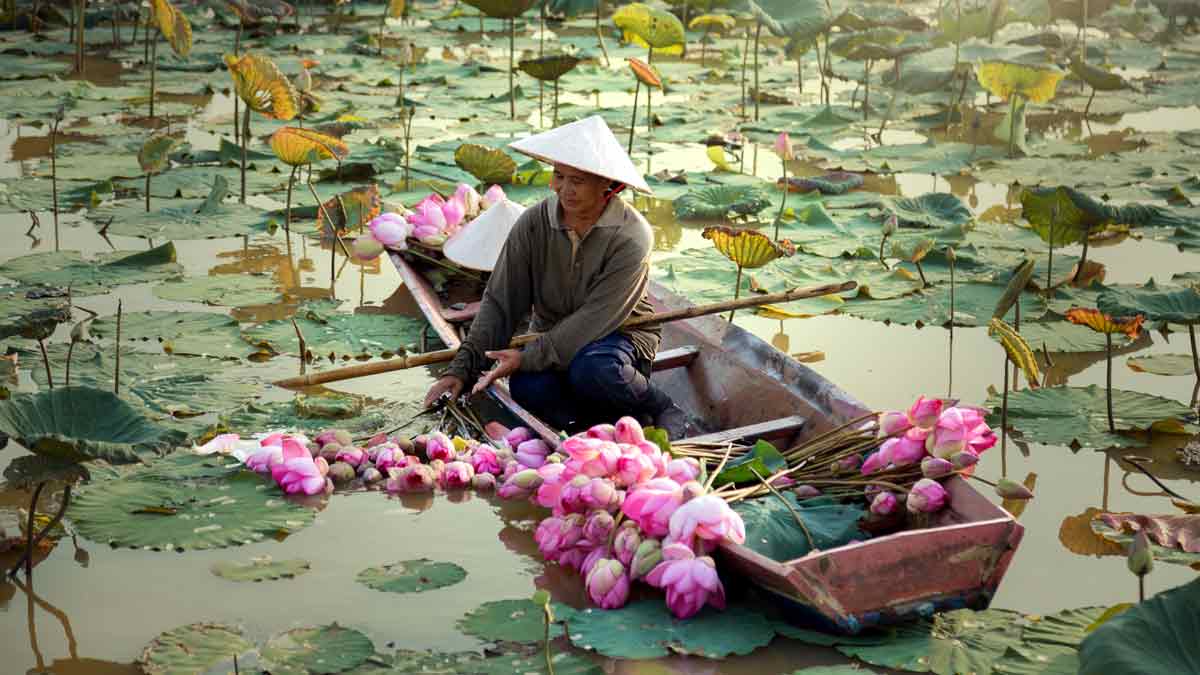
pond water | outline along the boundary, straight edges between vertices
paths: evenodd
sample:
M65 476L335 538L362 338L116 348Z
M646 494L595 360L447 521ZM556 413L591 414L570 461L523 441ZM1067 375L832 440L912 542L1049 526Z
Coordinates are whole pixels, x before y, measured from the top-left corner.
M82 539L65 539L36 567L33 589L0 581L0 662L5 672L128 673L143 647L163 630L203 620L241 624L252 641L298 626L335 622L364 631L378 648L469 650L483 646L454 625L463 614L487 600L526 596L543 586L567 604L585 605L579 578L542 563L532 539L535 511L471 494L398 499L371 492L332 495L310 526L285 539L220 550L182 553L117 550ZM1137 587L1122 558L1076 555L1060 529L1089 508L1154 514L1171 511L1153 484L1121 460L1122 452L1010 443L985 454L977 470L981 476L1036 477L1036 497L1020 516L1027 534L992 605L1036 614L1135 600ZM787 353L820 352L810 367L875 410L904 407L919 395L940 395L980 404L1002 384L1003 352L982 327L919 328L835 314L780 321L742 311L736 322ZM283 293L284 301L235 309L159 299L150 283L122 285L107 293L77 298L77 306L100 314L160 310L230 313L242 323L288 318L302 299L341 298L340 312L420 314L387 259L351 263L295 226L293 235L256 228L246 237L175 240L178 261L186 275L263 274ZM1185 101L1081 121L1078 85L1070 82L1071 105L1031 107L1027 126L1042 142L1078 144L1075 165L1143 152L1143 141L1161 154L1177 133L1200 127L1200 108ZM719 87L728 106L739 84L735 77L656 96L655 109L665 120L633 153L649 173L712 170L699 130L686 141L655 139L671 129L673 115L704 117ZM1019 187L966 170L949 172L902 171L868 176L868 188L884 195L916 197L929 192L951 192L982 222L997 215L1020 216ZM781 638L750 655L717 662L687 656L648 662L603 661L606 672L784 673L809 665L846 663L837 652ZM193 152L220 149L221 131L229 139L234 100L228 92L197 93L186 72L159 71L173 128L183 125ZM1196 252L1147 237L1130 237L1113 246L1092 246L1088 257L1106 266L1106 284L1138 284L1200 269ZM931 129L911 122L930 106L918 103L875 139L888 89L876 80L871 91L877 110L867 123L853 122L830 146L844 154L935 140L969 142L966 129ZM401 595L373 592L353 579L364 567L419 557L457 562L469 571L465 582L434 594ZM412 93L438 112L413 123L417 143L430 145L483 132L494 117L510 139L507 102L479 101L479 120L461 124L436 85L423 83ZM0 122L0 180L44 175L49 144L45 127L28 116ZM700 223L676 221L668 201L638 201L656 229L655 265L662 268L688 250L709 248ZM30 215L0 212L0 263L56 249L49 206L35 209L41 227L28 234ZM212 563L263 556L308 559L313 570L293 580L234 585L209 573ZM89 257L115 250L145 250L145 238L99 234L94 222L67 212L60 216L60 247ZM1151 446L1125 452L1152 458L1148 466L1174 490L1196 499L1200 471L1186 469L1175 455L1185 436L1156 436ZM432 381L421 369L338 383L337 391L411 404ZM454 50L429 49L426 59L462 58L465 49L505 64L508 43L498 35L482 50L476 32L434 34L422 23L388 26L389 34L424 31L424 46L457 44ZM145 131L129 110L68 122L67 153L103 139L78 125L109 135L124 122L128 139L119 152L136 153ZM1135 372L1114 356L1114 386L1195 404L1196 379ZM126 49L108 59L88 59L89 79L100 86L142 87L139 49ZM349 68L383 67L341 38L300 46L339 74ZM563 116L579 116L592 106L629 111L630 91L562 92ZM1105 359L1095 353L1060 361L1056 382L1079 386L1105 383ZM298 372L298 359L283 354L261 364L214 362L213 369L242 368L259 383ZM744 172L774 183L782 169L768 142L744 147ZM319 91L332 102L340 90L385 101L382 88L318 71ZM773 40L768 85L792 97L796 73ZM1152 333L1137 356L1188 352L1187 333ZM1149 594L1196 578L1186 566L1158 565L1146 582ZM22 355L9 389L37 391L35 349ZM520 114L525 127L539 125L536 84L526 76ZM248 44L295 61L269 30L248 36ZM816 106L820 83L808 56L801 105ZM829 164L809 158L789 164L788 175L816 175ZM283 208L283 193L254 194L247 202L264 209ZM559 32L558 40L586 41L590 17ZM508 88L503 72L483 71L477 84L499 92ZM0 490L0 508L27 505L28 491ZM401 131L391 124L352 136L358 144L374 136L400 138ZM834 80L833 102L847 105L856 83ZM25 33L0 33L4 49L20 49L32 40ZM379 21L375 16L347 24L346 32L372 33ZM608 40L613 63L640 52ZM0 469L25 451L12 442L0 458ZM268 387L263 401L289 401L292 393ZM75 177L107 178L103 164L90 174L75 161ZM436 16L447 8L421 2L421 16ZM537 41L523 32L518 47L536 51ZM62 325L49 342L68 341L69 325ZM311 207L312 196L298 189L295 203ZM719 39L719 49L737 49L740 40ZM398 190L387 203L416 201ZM776 114L789 106L763 104L763 113ZM1062 248L1062 256L1080 256L1080 245ZM1194 153L1162 160L1194 163ZM928 18L934 2L912 10ZM98 45L107 28L87 32ZM197 45L215 43L197 29ZM339 276L330 286L330 256ZM77 546L87 550L87 564L80 564ZM11 346L27 349L32 343L14 339ZM256 135L268 125L255 117ZM674 76L678 58L664 66ZM992 114L1007 107L992 100ZM1002 152L1003 142L984 143Z

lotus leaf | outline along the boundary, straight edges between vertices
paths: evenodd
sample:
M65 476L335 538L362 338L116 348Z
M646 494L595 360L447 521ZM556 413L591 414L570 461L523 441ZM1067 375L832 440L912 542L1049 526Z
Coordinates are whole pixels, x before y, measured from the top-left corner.
M143 171L149 174L158 173L168 166L169 155L178 141L174 138L165 134L154 134L146 140L138 154L138 161Z
M517 66L523 71L536 79L544 81L556 81L575 68L582 61L578 56L563 54L551 54L537 58L521 60Z
M1039 66L1022 63L999 61L991 61L978 64L976 72L980 85L996 96L1007 101L1016 95L1035 103L1044 103L1049 101L1055 94L1059 82L1064 75L1063 71L1053 66Z
M258 433L266 429L290 429L314 435L330 427L330 418L322 416L311 416L303 401L290 400L265 403L251 402L233 412L221 416L220 422L232 431L245 434ZM412 404L407 406L393 405L373 405L359 415L351 418L340 417L337 425L358 436L369 436L382 429L393 427L396 419L411 417L419 411L419 407ZM363 406L361 399L350 397L361 411ZM418 393L413 391L410 399L415 401ZM324 410L332 410L327 401Z
M338 138L310 129L294 127L281 127L270 137L270 145L276 156L282 161L291 166L300 166L326 159L343 160L350 152L349 147Z
M1105 352L1106 342L1103 334L1094 331L1087 327L1060 321L1052 321L1044 322L1028 321L1021 324L1020 333L1036 352L1046 350L1052 353L1074 353ZM1135 341L1123 334L1114 334L1113 339L1114 349L1133 345ZM1023 318L1027 316L1023 306Z
M536 0L463 0L467 4L476 8L489 17L499 19L513 19L522 15L536 4Z
M188 355L209 356L219 358L242 358L254 350L241 339L237 321L224 314L201 312L180 312L148 311L131 313L122 315L122 349L131 344L143 351ZM115 316L97 318L91 325L92 333L99 338L115 338L116 328Z
M873 665L917 672L931 672L940 675L954 675L967 672L980 673L991 672L994 664L1008 648L1017 644L1021 636L1022 615L1013 611L992 609L976 612L964 609L935 615L932 622L923 622L899 627L895 638L879 645L838 645L838 651Z
M454 156L455 163L475 177L483 184L497 184L506 185L512 182L513 176L516 170L516 164L513 159L501 150L477 144L468 143L462 145L455 151Z
M18 179L0 180L0 213L26 212L30 210L40 211L52 203L53 191L49 178L41 179L29 177L23 177ZM60 213L96 205L101 201L112 197L114 189L112 181L66 181L60 176L57 181L58 200Z
M810 44L821 34L829 30L835 18L830 9L831 3L821 0L746 0L746 5L756 20L762 22L772 34L781 37L787 37L797 44ZM844 3L838 1L838 12Z
M26 489L48 481L73 481L81 477L86 477L88 473L82 464L72 460L40 455L23 455L12 459L2 474L11 488Z
M1166 515L1152 515L1101 513L1098 518L1099 523L1093 520L1093 529L1110 540L1125 543L1119 535L1132 534L1144 529L1150 540L1162 548L1191 555L1188 564L1200 561L1200 514Z
M192 48L193 37L191 24L183 13L167 0L152 0L150 4L153 18L158 30L168 42L176 54L183 58L187 58Z
M375 590L398 593L415 593L450 586L460 582L468 576L466 570L454 563L438 562L423 558L412 560L407 560L362 570L356 577L359 582Z
M746 606L732 604L722 612L707 606L698 614L684 621L675 619L660 598L633 601L621 609L609 610L589 608L578 613L569 623L571 640L574 645L612 658L631 659L650 659L664 657L673 653L718 659L733 655L745 655L769 643L775 634L772 623L762 615Z
M242 20L250 24L258 24L263 18L272 17L278 20L294 15L295 11L294 7L283 0L223 0L223 5L233 11Z
M690 191L675 200L673 208L676 217L680 219L700 219L725 218L732 214L736 217L741 216L754 216L771 205L771 199L764 189L758 186L748 186L723 185L699 188Z
M1157 354L1141 357L1131 357L1125 361L1127 365L1132 371L1167 376L1193 376L1195 372L1193 357L1189 354Z
M996 284L978 283L961 283L956 286L953 318L950 313L950 296L948 284L922 289L915 295L882 300L868 300L858 299L846 303L839 311L865 319L905 325L948 325L952 318L956 326L985 326L991 320L996 302L1005 291L1005 287ZM1022 319L1035 319L1045 314L1047 308L1040 296L1027 292L1022 297ZM903 267L896 267L897 271L916 278ZM1011 310L1004 320L1011 321L1016 311ZM1040 346L1026 338L1035 349Z
M51 335L59 324L69 321L71 317L65 293L52 288L45 288L17 286L15 287L0 287L0 339L19 336L29 339L46 339Z
M172 205L152 211L146 211L138 200L120 201L92 210L88 217L95 222L105 222L108 233L145 238L190 239L206 239L244 235L261 222L264 211L245 204L223 202L228 193L228 181L218 173L214 178L213 186L206 199L185 199L172 201Z
M353 189L336 195L323 204L323 209L317 211L317 229L324 238L332 238L332 232L346 233L364 228L373 219L381 213L382 202L378 187L372 184ZM334 221L330 224L326 216Z
M1020 433L1027 441L1045 444L1089 448L1128 447L1141 444L1137 438L1108 432L1105 389L1095 385L1085 387L1050 387L1017 391L1009 394L1008 421L1012 429ZM1189 417L1190 409L1182 403L1145 393L1114 389L1112 393L1114 420L1118 430L1179 432L1182 428L1180 421ZM999 411L999 395L992 395L985 404L994 410Z
M261 648L261 655L264 661L271 665L269 671L280 675L321 674L338 673L360 665L374 653L374 648L369 638L359 631L334 624L328 626L297 628L274 636Z
M639 82L644 85L651 88L663 89L663 82L661 76L655 67L636 58L628 57L627 60L631 70Z
M703 29L708 30L728 31L736 27L736 19L726 14L702 14L691 19L688 25L688 29L693 30Z
M851 665L838 665L836 666L819 666L804 668L793 672L792 675L863 675L865 671L857 666Z
M400 650L388 655L376 655L360 667L349 671L345 671L346 675L380 675L418 673L469 673L473 675L528 675L548 673L545 653L540 646L535 648L525 645L506 645L506 650L486 658L475 652L445 652ZM604 670L585 655L569 651L555 650L551 658L554 674L559 675L600 675Z
M681 54L686 40L684 26L677 17L666 10L636 2L620 7L612 16L612 20L622 32L625 40L663 54Z
M1200 578L1182 586L1161 592L1104 623L1083 640L1079 649L1080 675L1098 675L1117 672L1141 675L1164 672L1181 673L1200 671L1200 654L1194 636L1200 633L1200 615L1195 610L1200 604Z
M457 626L462 632L485 641L498 643L505 642L533 643L542 641L544 636L544 615L541 607L528 599L508 599L486 602L468 613L457 622ZM574 630L576 626L575 621L579 613L574 608L554 602L551 606L556 622L565 622ZM554 638L563 635L562 623L556 623L550 627L550 637Z
M1022 631L1020 643L1012 646L995 664L994 672L1003 675L1074 675L1079 670L1078 646L1087 634L1087 630L1105 611L1105 607L1087 607L1076 609L1069 609L1055 614L1042 617L1028 617L1030 622Z
M230 581L239 582L259 582L268 580L289 579L307 573L312 566L308 561L300 559L292 559L276 561L267 556L255 558L248 563L239 563L228 561L224 561L213 564L210 569L214 575Z
M1041 377L1036 357L1028 342L1010 325L998 318L992 318L989 323L988 336L999 341L1009 359L1023 371L1031 389L1040 386ZM1013 513L1014 517L1018 517L1020 513Z
M236 463L227 467L210 458L188 454L180 454L160 459L121 477L94 483L84 488L69 509L69 516L82 536L116 547L147 548L155 550L198 550L236 546L292 533L310 525L314 519L314 511L285 499L277 487Z
M251 53L247 53L240 56L226 55L225 62L233 80L235 92L249 108L275 120L291 120L299 111L299 97L291 82L278 68L273 61L264 56Z
M703 230L703 237L712 241L715 248L741 268L750 269L760 268L778 258L794 255L794 250L787 241L782 243L773 241L766 235L755 230L736 230L726 227L708 227Z
M19 394L0 402L0 430L37 454L71 460L103 459L113 463L135 462L153 453L166 451L183 441L182 434L159 427L111 392L83 386L59 387L36 394Z
M281 297L277 284L270 276L253 274L217 274L200 277L187 277L163 282L153 288L154 295L161 299L180 302L194 302L212 306L242 307L278 303Z
M862 175L849 172L832 172L827 174L816 176L788 178L789 191L798 191L802 192L817 191L824 195L842 195L852 190L863 186L864 180Z
M233 626L211 623L196 623L172 629L161 634L148 644L136 663L146 675L174 675L179 673L208 672L212 667L253 650L253 644L245 639L241 630Z
M403 354L408 345L415 343L424 323L420 320L395 314L375 313L348 314L326 311L323 305L305 305L298 310L295 319L305 340L308 352L317 357L324 356L332 359L338 356L349 357ZM297 337L291 320L275 320L262 323L244 330L245 338L257 346L264 346L277 353L296 353Z
M969 223L972 219L971 211L957 196L947 193L927 193L915 198L884 198L883 209L885 214L897 216L898 224L902 227L945 228Z
M70 288L76 297L106 293L113 287L121 285L149 282L179 275L183 268L176 261L176 250L173 243L169 242L150 250L139 252L119 251L99 256L94 260L85 260L78 252L70 251L32 254L12 259L0 266L0 275L24 283Z
M1151 279L1145 286L1131 288L1125 287L1108 289L1101 294L1098 300L1098 305L1101 311L1115 315L1126 315L1143 314L1150 322L1164 322L1176 324L1200 324L1200 291L1195 287L1159 285Z
M1084 325L1099 333L1110 335L1120 333L1124 334L1131 339L1135 339L1139 336L1145 319L1144 315L1138 315L1130 317L1114 317L1097 309L1089 308L1073 308L1067 312L1066 319L1073 324Z
M746 546L752 550L781 563L797 559L807 555L812 549L792 513L793 508L804 522L807 530L811 535L816 549L825 550L844 545L852 540L868 539L870 535L858 529L858 521L869 515L862 504L837 504L832 498L822 497L799 500L794 493L782 493L787 500L788 506L774 495L740 501L733 508L742 518L746 527Z

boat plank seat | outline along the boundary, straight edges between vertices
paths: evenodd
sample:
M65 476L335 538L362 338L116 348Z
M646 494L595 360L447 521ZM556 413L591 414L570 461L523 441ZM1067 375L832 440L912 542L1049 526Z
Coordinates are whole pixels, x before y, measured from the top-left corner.
M668 370L676 368L689 366L698 356L700 352L699 347L692 345L685 346L661 351L657 353L652 365L652 371L656 372Z
M752 442L757 440L785 435L794 435L807 424L807 418L799 415L792 415L754 424L719 431L712 433L687 438L680 442L691 443L707 443Z

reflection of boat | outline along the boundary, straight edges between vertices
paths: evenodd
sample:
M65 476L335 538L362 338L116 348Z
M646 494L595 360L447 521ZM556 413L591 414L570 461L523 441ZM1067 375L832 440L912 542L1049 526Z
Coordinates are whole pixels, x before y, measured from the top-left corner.
M946 483L952 505L937 515L932 527L901 532L808 555L795 561L777 562L738 545L723 546L724 563L776 597L796 621L848 632L925 615L939 608L986 607L1005 573L1023 533L1023 526L958 477ZM653 377L694 420L703 440L766 439L784 448L833 428L867 412L863 405L810 369L746 331L713 315L663 325L661 346ZM448 347L461 344L462 323L469 321L478 305L465 298L440 299L415 264L394 253L391 258L427 320ZM515 403L504 386L496 384L488 391L499 421L526 425L554 443L557 432ZM687 306L687 301L651 282L651 297L657 311Z

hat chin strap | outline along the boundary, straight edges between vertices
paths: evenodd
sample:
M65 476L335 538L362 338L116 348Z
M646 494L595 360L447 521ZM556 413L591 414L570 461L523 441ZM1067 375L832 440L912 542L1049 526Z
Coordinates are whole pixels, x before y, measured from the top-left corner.
M606 204L628 187L626 184L615 181L611 181L615 183L615 187L611 187L604 193L604 200Z

